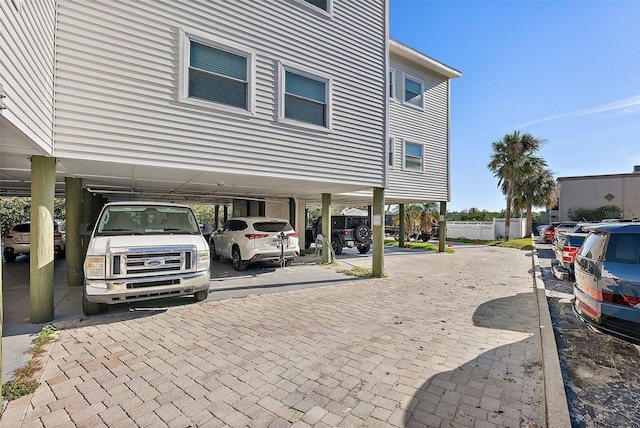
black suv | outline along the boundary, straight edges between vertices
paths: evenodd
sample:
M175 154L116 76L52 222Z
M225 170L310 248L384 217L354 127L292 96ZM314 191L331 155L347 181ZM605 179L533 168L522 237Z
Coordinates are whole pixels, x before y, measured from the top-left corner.
M592 228L575 260L574 307L576 311L583 319L608 332L636 343L640 343L640 223L612 223Z
M336 215L331 217L332 222L331 227L331 244L336 255L340 255L344 247L350 248L354 247L358 248L359 253L364 254L368 252L371 246L371 232L369 224L369 218L365 216ZM316 241L317 236L322 233L322 217L318 217L306 231L305 238L305 249L308 249L312 243Z

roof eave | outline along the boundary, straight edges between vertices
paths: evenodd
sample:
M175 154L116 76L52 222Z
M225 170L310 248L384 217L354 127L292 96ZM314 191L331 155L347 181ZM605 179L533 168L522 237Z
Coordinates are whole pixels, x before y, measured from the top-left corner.
M390 53L401 57L446 77L450 79L463 76L461 72L438 61L396 40L390 39L389 42Z

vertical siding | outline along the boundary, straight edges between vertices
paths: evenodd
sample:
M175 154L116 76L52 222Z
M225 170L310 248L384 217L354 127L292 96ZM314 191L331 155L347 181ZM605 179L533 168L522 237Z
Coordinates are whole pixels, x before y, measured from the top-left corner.
M391 67L396 70L396 99L389 99L389 136L394 138L394 166L389 169L389 186L386 192L386 199L401 199L431 201L448 201L449 192L448 101L449 79L416 67L401 59L391 56ZM424 86L424 109L421 110L402 104L404 73L422 79ZM424 171L420 172L402 170L404 140L424 145Z
M14 2L6 0L0 2L0 82L6 97L3 102L6 109L0 113L32 140L47 153L52 153L53 113L54 49L55 17L55 0L46 0Z
M294 0L233 0L203 1L141 0L130 2L59 0L57 45L56 116L56 154L65 157L156 165L319 181L343 182L366 186L380 186L384 178L382 155L384 148L384 96L385 0L369 0L366 9L348 0L333 0L332 17L325 16ZM231 114L210 107L179 102L180 66L180 27L185 27L218 39L229 40L256 52L255 116ZM332 77L332 132L318 132L277 122L278 61L302 66Z

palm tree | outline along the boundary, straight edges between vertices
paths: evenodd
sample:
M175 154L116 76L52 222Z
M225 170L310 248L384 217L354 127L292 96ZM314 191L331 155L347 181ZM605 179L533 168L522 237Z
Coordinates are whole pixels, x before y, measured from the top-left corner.
M415 233L419 233L424 230L431 231L434 220L439 219L439 205L434 202L427 202L429 203L417 204L408 204L405 208L405 228L411 231L405 236L410 236Z
M525 174L531 165L527 160L531 156L540 148L544 141L534 137L528 133L520 134L520 131L515 131L511 134L507 134L500 140L494 141L492 144L493 153L487 166L498 180L498 187L503 189L506 199L505 222L505 241L509 240L509 229L515 182L518 177Z
M559 197L559 187L552 173L548 168L545 160L531 156L529 160L529 173L519 176L516 180L514 187L514 209L519 211L526 208L526 217L527 221L525 237L529 238L531 236L532 212L532 206L543 206L547 207L555 205Z

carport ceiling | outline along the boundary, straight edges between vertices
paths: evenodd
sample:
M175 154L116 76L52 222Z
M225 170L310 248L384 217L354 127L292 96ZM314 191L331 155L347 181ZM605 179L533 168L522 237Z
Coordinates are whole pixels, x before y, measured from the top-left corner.
M345 196L341 198L338 194L352 192L364 189L337 183L307 181L268 176L262 176L258 179L245 175L188 169L90 161L74 159L57 159L56 170L56 196L64 196L64 177L81 178L85 187L94 193L101 194L108 200L139 200L143 199L166 200L188 203L206 203L223 204L235 199L252 199L300 197L311 202L320 201L322 193L331 193L333 201L354 205L370 205L370 196ZM31 191L30 166L30 154L9 152L3 147L0 157L0 194L7 196L29 196Z

